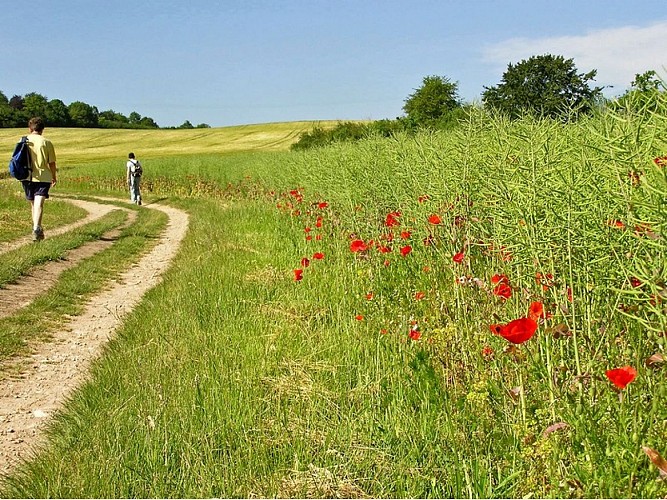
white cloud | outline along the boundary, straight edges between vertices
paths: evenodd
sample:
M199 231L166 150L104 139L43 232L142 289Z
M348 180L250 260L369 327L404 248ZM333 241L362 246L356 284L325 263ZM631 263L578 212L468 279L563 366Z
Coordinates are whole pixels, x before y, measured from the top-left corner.
M661 21L643 27L631 26L591 31L584 35L541 38L536 39L516 38L506 40L485 48L483 52L483 61L496 66L499 71L504 71L509 63L516 63L535 55L549 54L561 55L567 59L572 58L579 72L586 72L593 69L597 70L595 85L613 86L612 90L604 93L619 94L628 88L636 74L655 69L664 80L667 69L667 21Z

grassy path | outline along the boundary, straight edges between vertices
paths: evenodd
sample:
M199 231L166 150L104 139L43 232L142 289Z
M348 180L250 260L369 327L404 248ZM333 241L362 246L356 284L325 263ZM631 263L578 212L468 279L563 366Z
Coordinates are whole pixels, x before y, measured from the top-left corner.
M19 377L3 380L0 386L0 415L5 431L0 436L0 470L7 472L18 458L25 458L35 446L42 442L42 431L50 416L57 410L68 395L87 378L87 370L92 360L97 357L123 319L140 301L141 296L158 283L163 272L167 268L187 230L188 218L184 211L154 204L149 209L158 210L168 215L169 223L159 242L152 250L135 262L115 280L114 284L88 300L81 314L72 318L65 327L52 333L50 341L38 344L27 358L12 360L12 364L22 366ZM115 234L111 234L108 241L101 240L95 243L97 252L91 252L90 245L72 250L67 267L72 267L112 244ZM15 294L22 285L33 285L32 295L44 294L55 282L55 278L37 280L26 278L5 292ZM86 202L89 209L94 205L105 207L96 211L105 212L107 206Z

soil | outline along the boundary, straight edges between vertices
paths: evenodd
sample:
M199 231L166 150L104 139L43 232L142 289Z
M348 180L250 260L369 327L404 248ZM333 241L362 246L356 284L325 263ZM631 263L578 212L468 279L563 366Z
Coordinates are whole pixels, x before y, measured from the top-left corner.
M156 246L142 257L101 292L87 301L83 314L71 318L63 330L54 332L51 340L34 346L29 356L11 360L11 374L0 381L0 476L9 473L20 461L31 457L43 443L43 432L50 418L61 406L64 400L86 379L91 362L98 356L126 315L145 293L160 282L161 277L176 254L188 229L188 214L180 210L157 204L149 204L144 208L160 210L168 215L169 221ZM105 234L100 240L70 251L64 260L50 263L32 271L31 275L0 291L0 317L6 316L30 303L53 284L64 270L72 267L82 260L113 244L122 227ZM117 206L78 200L67 200L86 209L89 213L87 217L71 225L47 232L46 237L66 232L103 216ZM0 254L27 244L33 244L30 237L0 246ZM133 211L126 224L132 224ZM9 371L6 365L0 373Z

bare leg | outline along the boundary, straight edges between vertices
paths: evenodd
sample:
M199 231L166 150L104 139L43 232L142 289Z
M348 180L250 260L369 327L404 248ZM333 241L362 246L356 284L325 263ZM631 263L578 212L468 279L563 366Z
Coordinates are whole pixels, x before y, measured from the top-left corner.
M33 224L34 228L40 227L41 228L43 212L43 209L45 198L46 197L42 196L36 195L34 201L35 202L31 202L32 206L32 212Z

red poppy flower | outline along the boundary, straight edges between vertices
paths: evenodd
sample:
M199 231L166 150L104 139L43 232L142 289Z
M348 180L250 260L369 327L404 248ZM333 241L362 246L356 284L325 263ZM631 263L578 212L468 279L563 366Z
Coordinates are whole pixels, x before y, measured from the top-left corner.
M487 346L484 346L481 352L483 358L488 361L493 359L494 355L494 351L490 346L486 345Z
M383 328L381 329L380 330L380 334L385 335L388 333L388 330L384 328Z
M305 241L311 241L313 239L312 235L308 234L305 239L307 240Z
M303 270L301 269L295 269L294 272L294 280L297 281L301 281L303 278Z
M358 321L362 321L364 320L364 316L360 314L359 314L355 316L355 319Z
M505 325L500 327L499 335L501 336L510 342L516 344L524 343L532 337L536 331L538 326L536 321L530 318L520 318L512 321Z
M528 317L536 321L539 319L544 317L544 308L542 302L532 302L529 307Z
M323 235L319 234L317 235L316 235L315 239L317 240L315 241L320 241L322 240L322 236Z
M630 366L624 366L624 367L608 370L605 373L608 379L618 388L622 390L630 383L634 380L637 374L636 369Z
M390 265L390 261L387 259L386 258L383 264L386 268L387 267Z
M496 274L492 276L491 281L492 284L499 284L503 283L509 285L509 279L506 275L502 274Z
M430 198L429 195L422 195L418 197L418 202L421 203L425 202L426 201Z
M350 245L350 249L353 253L366 251L368 249L367 245L362 241L364 240L356 239L352 241Z
M409 336L412 340L416 341L420 339L421 337L421 332L417 329L419 328L412 328L410 331Z
M387 215L385 221L385 226L390 227L401 225L400 224L399 220L398 222L398 217L400 217L400 212L392 212L388 214Z
M318 204L318 208L321 209L328 207L328 203L326 202L321 202L319 203Z
M390 247L384 246L382 245L378 247L378 251L381 253L389 253L392 251Z
M442 221L439 215L435 214L433 214L429 216L428 220L430 224L437 225L441 224Z
M493 324L489 325L489 328L493 334L498 335L500 335L500 333L503 327L503 325L499 324Z
M304 230L305 233L307 233L311 232L312 228L310 227L305 227Z
M420 291L418 292L416 292L414 296L415 300L421 300L425 297L425 293Z
M508 299L510 298L512 294L512 290L510 286L505 283L500 283L494 288L493 292L495 295L500 297L504 299Z
M535 280L537 284L541 284L544 291L548 290L554 283L554 279L553 274L549 273L544 274L537 272L535 276Z
M667 166L667 156L662 156L664 157L655 157L653 161L655 165L662 168L663 167Z
M625 228L625 224L621 221L617 219L615 220L609 220L607 221L607 225L611 227L621 229Z
M402 231L400 235L401 238L404 239L409 239L411 236L411 232L409 231Z
M412 251L412 247L410 245L406 245L400 249L400 252L403 257L407 256Z
M371 300L372 300L374 296L373 292L368 292L365 297L366 297L366 299L370 301Z
M642 283L638 278L633 276L634 277L630 277L630 282L631 286L636 287L634 288L641 286L642 284Z
M316 221L316 226L317 228L321 228L322 226L322 218L320 217L318 217Z
M461 263L464 259L464 253L462 252L458 252L460 253L456 253L452 258L453 261L457 263Z
M303 268L307 268L310 264L310 260L307 258L305 257L301 259L301 264Z

